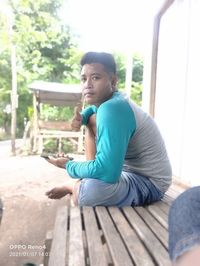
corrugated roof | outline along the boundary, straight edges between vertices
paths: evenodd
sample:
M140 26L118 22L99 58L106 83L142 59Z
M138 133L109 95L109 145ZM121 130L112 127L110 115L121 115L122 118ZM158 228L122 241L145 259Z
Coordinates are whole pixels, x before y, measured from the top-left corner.
M35 94L36 92L37 100L42 103L46 103L54 105L70 106L74 106L78 104L77 103L81 101L82 94L81 89L79 84L66 84L51 82L37 81L35 81L28 86Z

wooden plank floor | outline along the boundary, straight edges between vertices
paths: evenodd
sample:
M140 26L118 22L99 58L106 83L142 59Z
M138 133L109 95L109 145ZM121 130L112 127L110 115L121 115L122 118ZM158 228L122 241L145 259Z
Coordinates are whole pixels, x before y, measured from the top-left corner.
M127 266L131 265L140 266L149 266L157 265L166 266L171 265L169 259L167 248L168 234L168 226L167 221L168 213L172 199L171 195L167 195L164 200L145 207L125 207L121 208L113 207L85 207L81 208L72 206L69 201L67 206L62 207L58 212L54 229L49 261L46 265L55 266L67 266L65 265L74 266L102 266L107 265L112 266Z

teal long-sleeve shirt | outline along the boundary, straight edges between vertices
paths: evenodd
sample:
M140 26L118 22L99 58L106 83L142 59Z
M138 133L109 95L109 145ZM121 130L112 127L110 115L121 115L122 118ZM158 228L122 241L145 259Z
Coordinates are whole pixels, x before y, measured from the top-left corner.
M73 178L92 178L101 180L109 183L113 183L117 182L121 174L125 156L130 139L133 135L135 131L136 127L136 122L134 114L128 102L121 93L115 92L111 98L103 103L97 108L94 106L89 107L84 110L82 114L83 116L83 124L87 124L88 118L94 113L96 113L96 125L97 129L96 144L96 154L95 159L83 162L69 161L66 165L66 169L69 175Z

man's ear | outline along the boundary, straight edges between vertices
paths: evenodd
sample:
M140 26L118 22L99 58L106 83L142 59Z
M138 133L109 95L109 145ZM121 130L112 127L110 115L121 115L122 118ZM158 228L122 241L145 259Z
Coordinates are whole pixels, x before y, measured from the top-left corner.
M118 79L116 75L113 75L112 78L111 83L113 91L114 89L115 91L116 87Z

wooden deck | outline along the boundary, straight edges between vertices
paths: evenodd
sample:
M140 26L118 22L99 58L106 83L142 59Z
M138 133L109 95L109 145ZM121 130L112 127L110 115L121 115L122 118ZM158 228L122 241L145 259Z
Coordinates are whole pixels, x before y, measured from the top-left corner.
M171 265L169 259L167 248L168 244L168 225L167 220L169 208L172 201L181 191L177 192L176 188L171 188L162 201L145 207L125 207L121 208L113 207L86 207L80 208L71 205L69 200L68 205L59 209L57 215L53 233L47 240L47 251L51 254L46 259L44 265L53 266L73 266L83 266L87 265L96 266L102 266L107 265L112 266L127 266L131 265L142 266L159 265L166 266Z

